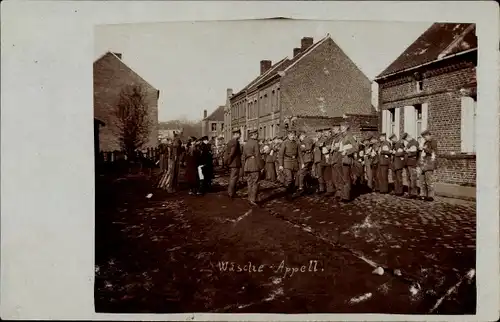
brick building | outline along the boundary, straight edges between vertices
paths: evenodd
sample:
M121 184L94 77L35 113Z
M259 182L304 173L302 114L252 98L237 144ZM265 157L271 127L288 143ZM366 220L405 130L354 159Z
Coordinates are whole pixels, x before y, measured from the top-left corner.
M224 114L225 106L220 106L208 116L207 114L207 110L204 110L204 114L203 119L201 123L202 129L202 136L208 136L210 140L214 140L216 143L218 138L224 137Z
M286 57L274 64L268 60L261 60L260 65L260 74L246 86L230 98L229 106L226 110L226 118L231 120L230 129L240 129L245 140L250 130L259 130L259 138L271 138L284 134L284 129L290 127L310 133L339 125L343 120L348 120L355 132L359 135L363 132L377 131L377 116L371 102L371 82L328 35L316 43L309 37L302 38L300 48L293 48L293 58Z
M477 41L474 24L435 23L412 44L386 69L375 80L379 85L380 126L382 131L399 135L406 131L417 138L423 130L428 129L434 134L438 144L438 164L437 179L439 183L435 190L448 191L461 186L475 186L476 170L475 141L476 81L477 49Z
M145 94L145 102L149 105L150 129L147 142L144 147L156 147L158 144L158 105L159 91L151 85L124 63L121 54L108 52L94 62L93 67L94 93L94 117L107 124L99 130L99 143L101 151L110 151L121 150L119 139L118 130L116 125L115 108L117 104L122 90L128 86L133 86L140 85Z

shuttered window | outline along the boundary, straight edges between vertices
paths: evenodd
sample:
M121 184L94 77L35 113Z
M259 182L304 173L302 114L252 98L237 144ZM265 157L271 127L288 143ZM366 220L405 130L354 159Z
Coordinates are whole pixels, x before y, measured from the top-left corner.
M462 97L461 100L461 152L468 153L475 153L476 151L475 140L476 124L477 102L475 97Z
M404 106L404 131L411 135L414 138L418 138L422 131L426 130L428 125L428 106L427 102L422 104L417 104L413 106Z

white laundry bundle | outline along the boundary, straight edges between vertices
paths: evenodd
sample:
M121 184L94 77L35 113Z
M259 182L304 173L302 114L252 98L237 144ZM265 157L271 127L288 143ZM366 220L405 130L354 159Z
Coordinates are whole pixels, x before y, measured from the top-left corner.
M204 165L200 165L198 168L198 172L199 178L200 180L204 180L204 178L202 168Z

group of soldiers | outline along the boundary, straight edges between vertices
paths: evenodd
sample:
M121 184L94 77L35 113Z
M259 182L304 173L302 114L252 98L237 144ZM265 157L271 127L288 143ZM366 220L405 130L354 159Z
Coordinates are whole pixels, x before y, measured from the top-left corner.
M249 138L245 143L241 143L241 133L237 130L233 132L233 137L228 143L224 152L224 163L230 170L228 193L231 198L235 196L237 184L241 178L246 177L249 203L257 206L258 198L259 180L264 179L280 183L286 188L286 198L290 199L305 192L314 190L318 193L333 196L341 202L349 202L363 191L379 192L383 194L390 193L399 196L427 201L434 201L434 173L436 166L437 144L429 130L423 131L417 140L407 133L402 133L400 140L395 134L388 137L385 133L360 139L352 135L348 124L343 124L338 128L330 129L310 137L304 132L298 133L294 130L288 130L285 139L279 138L258 142L258 131L249 132ZM408 193L404 195L403 173L407 173ZM389 192L389 175L391 171L395 189Z

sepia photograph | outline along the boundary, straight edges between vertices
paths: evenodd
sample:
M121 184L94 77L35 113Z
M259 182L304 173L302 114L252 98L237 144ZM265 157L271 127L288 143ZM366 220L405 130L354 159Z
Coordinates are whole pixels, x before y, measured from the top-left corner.
M195 21L97 25L94 32L93 93L95 177L95 310L99 313L290 313L476 314L476 121L478 44L475 23L300 20L277 18L203 22Z

